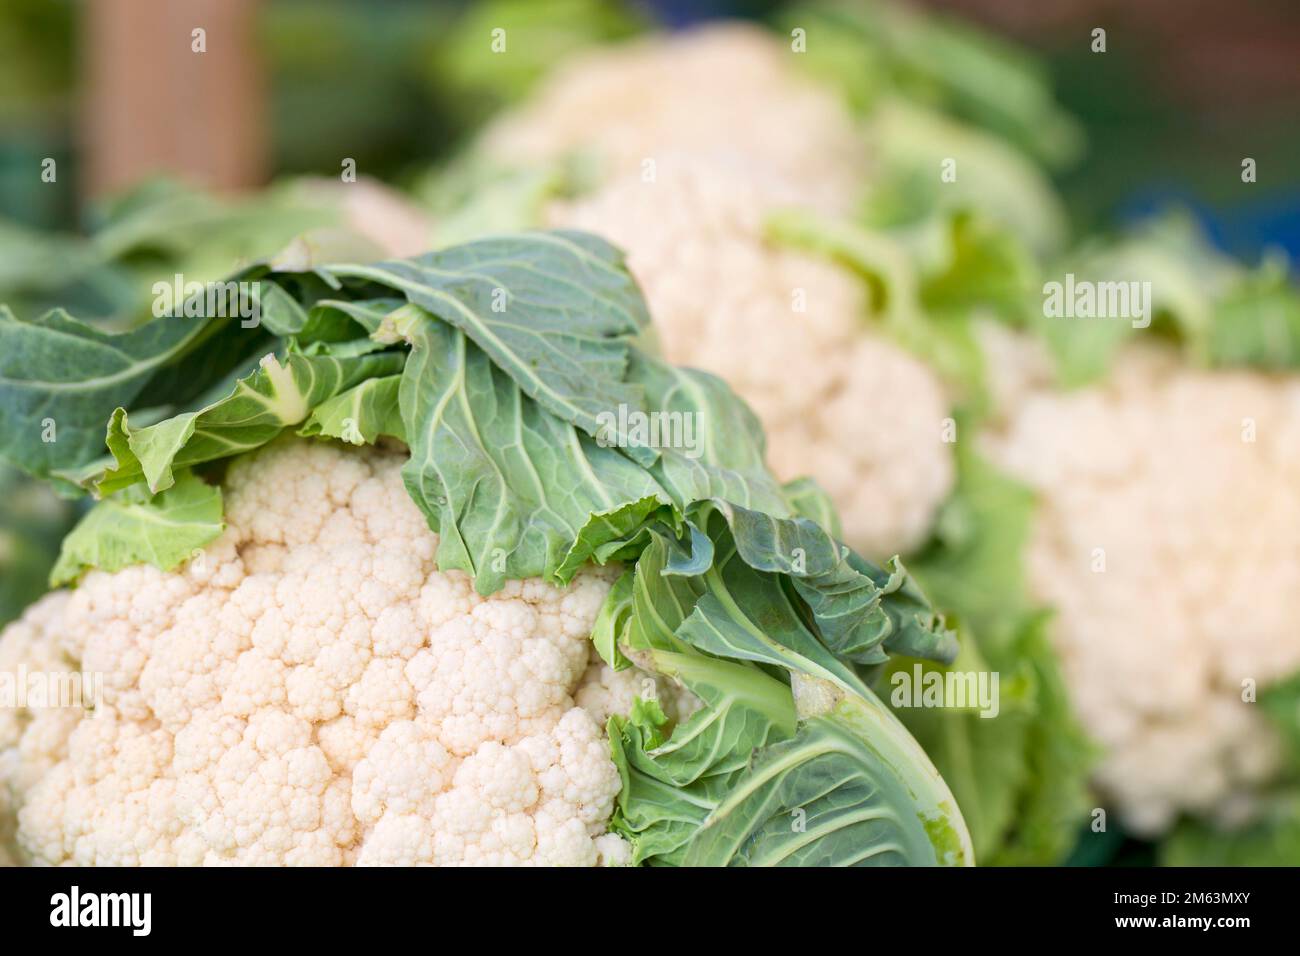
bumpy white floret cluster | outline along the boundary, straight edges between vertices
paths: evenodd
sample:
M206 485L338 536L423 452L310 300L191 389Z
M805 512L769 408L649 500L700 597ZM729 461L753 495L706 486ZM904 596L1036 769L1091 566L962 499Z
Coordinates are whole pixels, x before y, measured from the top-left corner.
M609 587L609 571L586 571L563 591L537 580L513 581L488 598L476 593L468 576L435 568L436 539L403 488L400 453L289 440L232 464L225 487L228 529L180 572L164 573L148 566L88 575L75 591L51 593L0 636L0 671L102 673L104 689L93 714L69 707L0 708L0 844L23 862L94 865L301 864L592 864L626 862L627 845L606 831L620 782L599 723L624 701L612 689L637 678L590 667L590 629Z
M1156 835L1182 811L1230 820L1249 814L1251 793L1277 771L1278 742L1249 692L1300 670L1300 382L1256 374L1197 371L1158 351L1129 350L1105 384L1070 393L1035 388L1031 362L1003 343L998 354L1020 368L1021 391L1004 397L1006 422L987 443L997 462L1030 485L1041 498L1028 558L1029 586L1037 598L1057 608L1052 630L1078 715L1105 751L1096 782L1115 802L1131 829Z
M574 57L550 75L528 104L496 121L485 133L483 144L488 154L510 162L544 162L575 150L587 151L610 176L642 175L656 158L678 153L743 165L821 211L843 211L858 199L863 168L870 155L838 98L793 73L789 52L774 36L758 27L733 23L716 25L669 37L651 37Z
M500 121L485 137L486 150L504 161L541 160L584 149L605 162L601 185L577 199L550 204L547 225L581 228L603 234L628 252L628 264L646 294L664 353L672 362L700 367L724 377L754 408L765 426L772 468L785 478L812 473L837 502L849 542L873 557L885 557L920 544L953 480L951 457L941 435L947 400L930 370L862 327L866 306L861 281L844 269L772 244L763 227L771 211L792 206L845 214L857 199L867 153L837 98L795 75L779 42L756 28L727 26L671 39L654 39L589 57L559 71L529 107Z

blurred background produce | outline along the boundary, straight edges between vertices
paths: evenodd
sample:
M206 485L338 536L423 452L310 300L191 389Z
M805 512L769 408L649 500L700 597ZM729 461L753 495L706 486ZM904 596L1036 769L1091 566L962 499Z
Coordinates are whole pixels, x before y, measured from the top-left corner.
M1079 230L1092 231L1175 198L1194 204L1216 240L1238 255L1253 255L1268 245L1300 249L1300 127L1293 121L1300 80L1294 65L1300 42L1300 9L1285 0L1198 3L1191 11L1179 0L1155 0L1137 5L1097 0L1036 4L1006 0L927 0L921 5L942 15L942 33L975 40L982 54L936 47L934 20L921 37L901 37L895 55L882 62L851 61L859 90L870 89L873 70L970 120L999 131L1046 161L1068 159L1071 145L1086 145L1085 160L1054 167L1058 184ZM363 171L385 180L409 176L456 146L496 108L518 98L550 65L592 42L623 37L654 24L676 28L711 18L741 17L785 24L792 5L754 0L546 0L259 0L247 44L258 58L265 93L263 179L284 172L334 173L341 155L355 155ZM27 175L31 158L79 159L76 91L87 40L82 0L1 0L0 39L0 213L42 226L75 226L84 202L76 189L43 189ZM1034 86L1007 79L1027 64L1067 114L1078 120L1084 138L1034 122L1034 111L1050 104ZM482 39L488 24L529 31L531 41L500 57ZM1256 158L1262 174L1247 190L1235 173L1244 154ZM1090 32L1098 26L1109 31L1106 54L1092 53ZM870 2L844 5L869 14L882 5ZM206 0L185 0L172 8L199 9Z
M1052 586L1051 540L1091 535L1094 520L1141 526L1189 466L1175 467L1153 488L1131 466L1142 453L1196 465L1196 434L1179 438L1160 425L1188 405L1223 406L1227 425L1240 397L1289 429L1297 418L1293 378L1262 378L1300 363L1300 304L1286 258L1300 252L1300 8L1285 2L624 3L615 0L0 0L0 298L19 317L59 306L110 327L127 328L147 313L153 281L212 278L290 245L358 232L380 256L533 224L595 228L631 249L632 263L665 330L664 349L726 375L766 419L778 468L816 473L845 511L845 534L878 557L901 550L938 602L957 615L965 642L957 668L1002 674L1003 714L914 709L900 713L950 781L986 863L1300 863L1299 640L1291 632L1300 524L1289 470L1300 442L1267 436L1274 466L1229 465L1222 445L1212 459L1223 486L1246 484L1257 495L1215 523L1221 486L1168 507L1152 551L1153 584L1124 602L1085 577L1079 589ZM0 622L36 596L76 507L0 470ZM1129 359L1136 338L1124 324L1071 325L1043 320L1041 283L1062 273L1159 278L1153 334L1165 357L1149 365ZM1204 729L1180 716L1248 671L1266 684L1256 712L1240 727L1228 710ZM586 51L719 18L756 22L587 58ZM649 202L634 186L646 151L672 146L656 170L673 189ZM812 290L798 335L780 337L788 288ZM950 413L958 434L989 439L935 447L917 437ZM1218 585L1226 594L1203 629L1187 601ZM1191 553L1210 576L1170 580ZM1263 752L1252 766L1234 756L1244 739ZM1113 479L1097 500L1070 491ZM767 331L734 349L746 322ZM712 281L738 300L697 294ZM936 170L962 157L955 183Z

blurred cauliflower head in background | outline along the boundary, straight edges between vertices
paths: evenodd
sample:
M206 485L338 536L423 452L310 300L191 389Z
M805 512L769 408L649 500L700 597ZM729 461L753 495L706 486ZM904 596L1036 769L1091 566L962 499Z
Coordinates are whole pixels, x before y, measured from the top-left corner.
M104 675L103 698L94 714L71 708L0 709L0 848L26 862L88 865L305 864L592 864L627 860L626 843L605 831L621 784L601 726L611 711L627 705L647 676L591 664L591 626L609 588L610 571L584 572L565 590L536 580L513 581L488 598L477 594L468 575L436 570L436 538L403 487L399 471L406 455L383 451L360 453L318 443L288 440L233 465L227 484L227 532L197 559L173 574L142 565L114 573L91 572L74 592L53 592L0 636L0 670L85 671Z
M431 225L422 212L399 193L376 180L363 176L351 182L340 182L330 179L306 177L291 185L300 191L305 200L338 207L344 224L359 235L377 244L386 256L399 257L415 256L430 250Z
M1300 670L1300 632L1296 631L1300 569L1300 382L1246 372L1211 372L1189 369L1170 353L1132 348L1122 355L1107 381L1072 393L1036 387L1030 358L1003 343L1001 361L1016 364L1002 377L1024 385L1002 395L1002 421L985 443L996 461L1038 493L1038 514L1027 558L1028 585L1036 598L1056 609L1051 633L1084 728L1105 748L1095 782L1116 803L1127 826L1143 835L1159 835L1183 812L1231 823L1251 814L1252 794L1276 775L1282 756L1275 731L1261 712L1254 693Z
M702 28L670 37L651 37L573 57L546 79L527 104L495 121L485 132L482 145L487 155L514 164L544 162L577 150L589 154L605 176L641 176L662 156L684 152L713 161L721 160L753 170L763 179L781 184L789 197L824 211L844 211L857 201L869 153L839 96L793 70L788 51L775 36L756 26L732 23Z
M588 56L560 69L526 107L499 120L485 135L485 152L500 162L543 161L579 150L592 156L602 173L592 190L550 201L541 213L544 226L590 229L621 246L655 316L660 348L671 362L700 367L723 377L756 409L765 427L771 466L786 479L810 473L829 491L841 514L846 539L871 556L882 557L920 545L953 481L951 455L941 439L947 401L936 378L925 366L865 327L866 293L859 277L838 265L782 247L766 235L765 220L771 212L792 206L848 215L860 193L867 150L838 97L794 72L778 39L754 27L727 25L668 39L656 38Z

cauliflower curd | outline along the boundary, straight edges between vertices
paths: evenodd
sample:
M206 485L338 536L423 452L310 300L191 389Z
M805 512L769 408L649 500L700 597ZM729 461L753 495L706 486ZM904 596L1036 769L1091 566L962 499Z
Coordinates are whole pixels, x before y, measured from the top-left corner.
M468 576L435 567L436 538L402 485L400 453L287 440L233 463L225 483L227 531L174 574L143 566L88 574L76 590L51 593L0 636L0 671L101 672L103 697L93 715L74 708L0 709L0 848L24 863L93 865L304 864L592 864L624 862L628 845L606 831L620 783L601 724L612 708L631 699L626 676L590 666L590 629L609 587L609 572L585 571L565 590L535 580L513 581L488 598L476 593Z
M1036 387L1030 358L1004 343L992 353L1021 366L1016 375L999 373L998 379L1020 383L1002 396L1004 423L987 441L997 463L1031 486L1041 500L1027 559L1028 584L1035 597L1056 608L1052 631L1077 714L1105 752L1095 780L1115 802L1129 827L1143 834L1159 834L1182 811L1233 821L1250 814L1251 794L1274 775L1281 757L1276 735L1253 699L1257 691L1300 670L1300 633L1296 628L1300 562L1300 383L1244 372L1210 372L1188 369L1169 353L1133 349L1123 356L1107 382L1074 393Z
M485 152L503 162L538 161L587 150L601 163L602 180L590 193L548 204L544 225L595 231L622 247L651 309L662 351L671 362L703 368L724 378L754 408L763 422L772 469L783 478L812 474L837 502L847 540L872 557L885 557L920 545L955 478L950 452L941 437L948 404L938 380L925 366L867 329L863 283L847 269L769 242L763 225L769 213L791 205L839 215L853 211L869 155L837 96L797 76L779 42L758 28L730 25L596 53L560 69L529 106L498 121L484 137Z
M603 173L642 176L646 161L677 152L743 165L783 188L788 199L805 201L826 212L842 211L857 200L868 152L840 98L792 70L787 49L763 28L733 22L705 27L670 37L651 37L579 55L557 67L525 106L495 121L483 136L488 155L510 162L544 162L574 150L590 151Z

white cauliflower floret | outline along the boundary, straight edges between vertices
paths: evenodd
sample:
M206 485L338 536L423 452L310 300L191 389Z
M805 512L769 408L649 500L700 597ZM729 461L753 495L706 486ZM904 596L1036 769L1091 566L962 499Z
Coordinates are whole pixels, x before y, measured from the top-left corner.
M921 545L955 477L949 448L942 440L948 401L929 369L864 327L865 295L861 279L837 265L775 245L765 234L765 220L773 211L792 206L843 215L855 210L867 158L863 143L837 97L798 76L780 42L757 28L731 25L602 51L559 70L529 106L498 121L483 139L486 153L507 162L540 161L584 149L604 162L597 188L575 199L552 202L545 213L546 225L591 230L621 246L656 318L656 333L667 360L719 374L755 409L765 429L771 466L782 479L811 474L825 487L839 508L847 540L871 557L882 558Z
M626 861L627 854L606 831L620 783L601 728L574 699L588 663L590 629L609 587L610 572L587 570L563 591L538 581L515 581L488 598L476 593L468 576L435 568L436 539L401 484L401 454L286 439L232 465L226 483L227 532L198 558L172 574L145 567L88 574L75 591L53 593L0 635L0 671L102 671L103 689L93 715L67 707L0 709L0 845L27 863L92 865L590 864Z
M683 722L702 706L702 701L684 686L673 680L633 667L618 671L606 665L592 645L588 667L574 696L577 705L586 710L598 726L605 726L609 716L616 714L628 715L637 697L657 700L671 723Z
M1032 487L1041 500L1026 563L1032 595L1056 609L1052 631L1077 714L1106 753L1095 778L1135 832L1157 834L1182 811L1224 818L1241 814L1252 792L1275 773L1279 756L1277 740L1252 693L1300 670L1300 632L1296 630L1300 569L1300 383L1244 372L1210 372L1188 369L1164 352L1130 349L1105 383L1068 394L1026 386L1000 411L1005 421L985 442L997 463Z
M781 185L787 201L801 201L828 212L848 210L857 199L868 152L841 99L793 70L788 49L766 31L756 26L731 23L710 26L669 37L652 37L574 56L546 79L530 103L492 123L482 139L487 154L514 163L541 163L576 150L592 153L604 172L616 178L642 174L646 162L679 152L754 169L764 180Z

